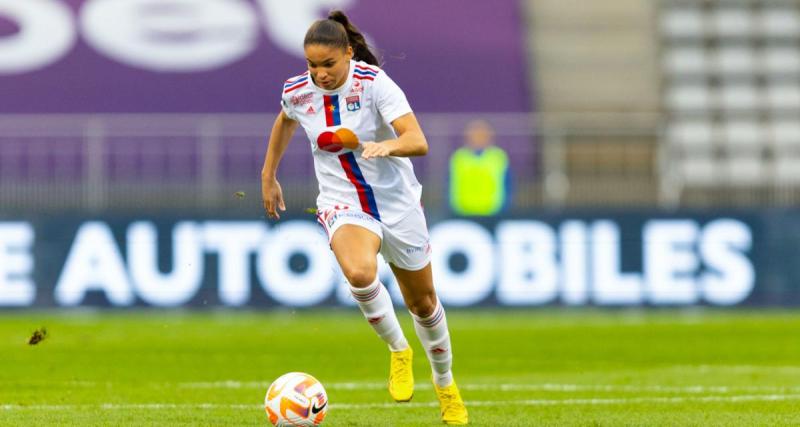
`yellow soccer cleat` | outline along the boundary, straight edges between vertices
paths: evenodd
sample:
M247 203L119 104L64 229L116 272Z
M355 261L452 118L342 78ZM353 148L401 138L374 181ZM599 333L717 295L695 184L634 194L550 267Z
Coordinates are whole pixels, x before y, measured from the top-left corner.
M410 346L407 349L395 352L391 352L390 371L390 375L388 387L390 394L395 401L400 402L407 402L411 400L413 396L414 386L413 370L412 366L413 362L413 351Z
M440 403L441 411L441 418L444 423L450 425L464 425L468 424L468 413L454 380L449 386L439 388L434 382L434 388Z

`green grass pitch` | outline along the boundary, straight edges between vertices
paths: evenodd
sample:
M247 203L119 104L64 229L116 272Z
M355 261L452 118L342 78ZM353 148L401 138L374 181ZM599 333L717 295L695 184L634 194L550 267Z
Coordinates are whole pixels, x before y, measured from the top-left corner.
M331 404L324 426L439 426L437 403L429 382L430 368L417 342L408 314L400 312L406 334L415 347L416 394L411 404L393 404L385 388L389 354L355 308L305 311L142 311L0 312L0 425L268 425L261 403L270 381L291 370L313 373L326 386ZM472 424L485 426L756 425L800 425L800 314L789 311L659 310L573 310L552 308L534 309L448 310L455 352L454 371L468 405ZM26 344L33 331L43 325L49 331L46 339L34 347Z

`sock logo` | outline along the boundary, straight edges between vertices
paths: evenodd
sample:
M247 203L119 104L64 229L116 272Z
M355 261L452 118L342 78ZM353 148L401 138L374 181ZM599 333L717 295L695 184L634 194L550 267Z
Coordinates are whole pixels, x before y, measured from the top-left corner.
M385 316L377 316L379 317L374 317L368 318L368 322L373 325L379 323L383 320Z
M442 354L447 352L447 349L439 347L436 347L430 350L434 354Z

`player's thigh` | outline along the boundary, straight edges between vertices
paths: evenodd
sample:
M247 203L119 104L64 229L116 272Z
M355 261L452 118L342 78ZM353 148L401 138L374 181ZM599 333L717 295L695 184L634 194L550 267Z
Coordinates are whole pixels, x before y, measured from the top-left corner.
M362 226L353 224L345 224L338 227L331 238L331 247L343 273L351 285L358 287L367 286L373 282L377 274L377 254L380 250L381 238L374 232Z
M437 298L433 283L432 270L430 262L420 270L407 270L390 263L390 266L396 278L405 302L409 310L416 315L422 317L427 317L431 315L435 309Z
M430 239L424 214L422 207L417 207L406 215L402 220L390 225L383 224L382 229L383 240L381 248L381 253L387 262L406 271L421 271L431 262L431 250Z

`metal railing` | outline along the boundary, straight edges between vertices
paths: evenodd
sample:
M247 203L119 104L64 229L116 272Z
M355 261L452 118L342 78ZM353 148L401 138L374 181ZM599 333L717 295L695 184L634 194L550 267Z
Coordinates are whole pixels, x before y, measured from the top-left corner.
M0 115L0 214L23 214L36 211L74 211L79 213L184 211L251 215L261 211L260 173L273 114L154 115ZM512 212L569 206L598 207L708 206L708 197L696 196L694 188L674 179L674 171L682 162L680 151L672 150L662 132L659 114L474 114L419 114L419 118L430 144L429 155L411 160L424 187L424 202L431 215L447 214L447 175L450 154L462 143L464 125L474 118L484 118L495 126L497 144L507 150L511 159L514 193ZM297 132L278 171L290 212L313 206L317 191L313 163L303 131ZM751 198L752 188L726 188L731 197L714 199L716 204L776 203L796 203L795 189L775 188L773 199ZM244 200L233 195L244 191ZM719 193L720 188L705 189Z

